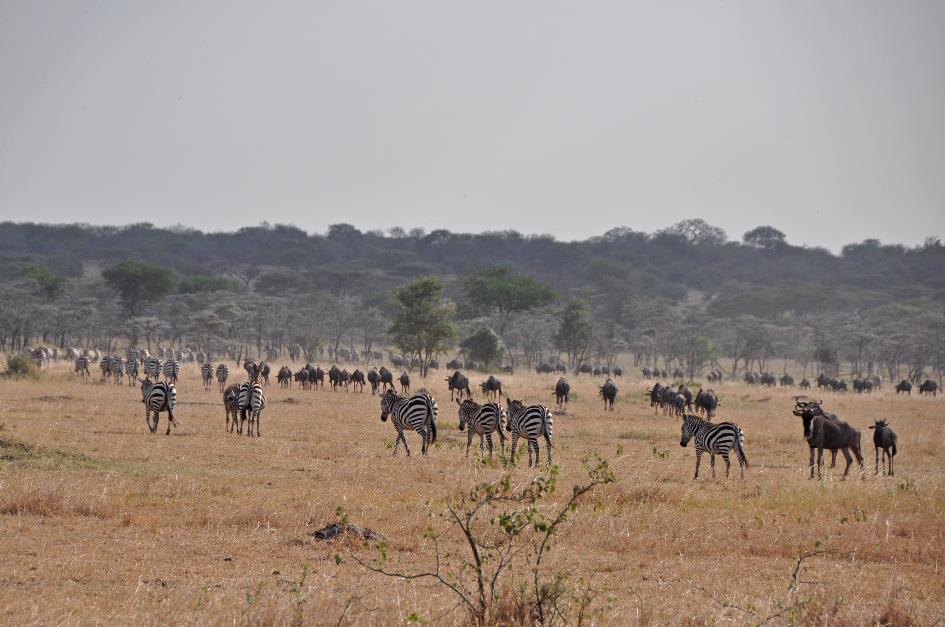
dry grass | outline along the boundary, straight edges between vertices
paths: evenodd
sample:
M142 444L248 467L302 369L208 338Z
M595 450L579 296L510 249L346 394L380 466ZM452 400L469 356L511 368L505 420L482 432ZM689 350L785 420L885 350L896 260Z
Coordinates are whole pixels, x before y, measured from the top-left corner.
M380 422L378 400L370 395L267 389L271 402L263 417L261 440L223 434L224 415L217 392L203 392L196 368L189 366L178 389L180 426L171 437L148 434L137 388L77 382L63 363L37 380L0 380L0 620L8 624L111 623L389 624L414 618L439 624L464 622L453 596L430 583L409 583L371 575L345 557L353 551L370 558L372 550L350 540L324 543L310 537L343 507L352 521L386 536L390 563L407 572L428 566L432 552L424 533L453 491L503 476L501 464L483 464L462 458L465 443L440 376L426 383L441 400L440 443L423 459L416 434L408 437L416 456L391 458L392 426ZM750 467L745 481L705 478L692 482L693 451L678 447L678 421L653 414L643 398L643 382L622 380L616 413L603 413L590 378L572 379L578 401L555 419L555 461L562 467L558 503L586 476L580 460L591 450L609 459L619 482L596 490L556 540L551 567L569 571L576 596L583 580L599 591L595 621L606 624L753 623L781 611L774 623L869 624L933 624L945 615L945 470L944 399L896 398L890 389L872 396L826 398L828 408L863 429L868 474L841 482L842 465L821 482L807 480L807 450L787 390L754 390L735 383L715 387L724 401L719 419L735 421L745 430ZM873 452L867 425L877 416L887 416L900 437L895 478L872 476ZM514 396L552 403L553 376L522 375L502 377ZM510 584L498 610L509 622L527 617ZM789 589L796 557L818 543L827 553L803 561L796 590ZM526 482L534 473L520 463L513 480Z

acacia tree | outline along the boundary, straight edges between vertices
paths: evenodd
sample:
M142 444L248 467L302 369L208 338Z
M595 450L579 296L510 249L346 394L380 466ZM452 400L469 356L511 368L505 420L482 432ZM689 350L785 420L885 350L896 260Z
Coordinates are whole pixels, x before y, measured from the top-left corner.
M467 353L468 357L485 368L498 362L502 354L502 344L500 339L496 333L490 329L486 328L481 328L472 335L463 340L460 344L461 349Z
M131 260L126 260L103 270L102 275L109 287L118 292L126 315L132 317L141 315L146 304L156 302L173 291L176 284L176 278L173 270L154 264Z
M566 353L568 357L569 367L574 368L577 362L585 358L594 334L587 306L581 301L571 301L566 307L562 315L561 323L555 335L554 340L556 348Z
M395 314L393 322L388 329L388 335L392 343L406 356L417 357L421 365L421 376L426 378L430 361L436 356L445 352L453 347L458 333L456 326L451 319L454 312L454 305L443 298L443 285L437 277L421 277L413 280L406 284L395 289L394 295L399 305L399 311Z

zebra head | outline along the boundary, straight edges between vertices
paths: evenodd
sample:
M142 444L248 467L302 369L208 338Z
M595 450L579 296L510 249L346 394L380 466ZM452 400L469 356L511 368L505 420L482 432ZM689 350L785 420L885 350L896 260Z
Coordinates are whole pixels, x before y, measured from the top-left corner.
M475 412L479 409L479 405L473 401L469 399L461 401L459 399L455 399L458 406L459 422L459 430L463 431L467 422L469 421Z
M381 406L381 414L380 419L382 422L386 422L395 405L397 398L396 394L393 390L389 389L381 396L380 402Z
M149 377L144 378L141 383L142 398L142 402L144 403L148 393L153 385Z
M506 428L511 430L511 422L524 411L524 406L522 400L511 400L507 398L507 405Z
M690 414L684 415L684 417L681 427L680 447L686 447L689 441L696 433L699 427L703 421L699 418Z

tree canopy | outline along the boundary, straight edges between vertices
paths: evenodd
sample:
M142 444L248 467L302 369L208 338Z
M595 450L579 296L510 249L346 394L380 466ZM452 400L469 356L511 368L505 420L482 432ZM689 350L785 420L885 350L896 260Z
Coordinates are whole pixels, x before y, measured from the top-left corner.
M435 356L442 354L454 346L458 331L452 319L455 307L443 298L443 285L437 277L421 277L413 280L406 284L395 289L394 294L399 307L388 330L388 335L394 345L406 355L418 358L421 364L421 376L426 376L428 365Z
M126 314L131 317L141 315L147 303L156 302L172 292L178 283L174 271L155 264L133 260L126 260L105 269L102 273L105 282L113 289L118 292Z

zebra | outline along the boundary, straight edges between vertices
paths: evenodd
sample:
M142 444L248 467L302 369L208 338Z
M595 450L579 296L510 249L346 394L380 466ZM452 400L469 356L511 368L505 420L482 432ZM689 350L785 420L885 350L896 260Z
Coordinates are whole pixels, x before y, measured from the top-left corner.
M381 397L381 421L386 422L389 416L397 432L393 455L396 456L399 443L403 441L407 456L411 455L404 432L404 427L409 427L416 431L422 438L422 454L426 455L430 446L436 442L437 429L436 424L437 406L435 401L429 393L421 391L410 397L401 396L396 394L393 389L388 389Z
M165 435L170 435L171 425L178 426L173 414L173 410L176 403L176 390L174 385L165 381L159 381L153 384L149 378L145 378L141 384L142 398L146 411L146 422L151 433L155 432L158 427L160 412L168 411L168 427Z
M112 377L115 384L119 385L123 383L125 371L125 361L123 358L114 356L110 358L108 366L109 374Z
M467 459L474 434L478 434L480 438L480 459L482 459L484 451L484 439L488 444L490 461L493 456L493 448L492 433L497 431L499 436L501 449L504 455L505 437L503 430L503 422L507 417L505 411L496 403L487 403L481 406L475 402L468 399L463 401L457 400L460 432L464 430L468 424L466 455Z
M181 366L180 361L172 359L164 363L163 368L163 373L166 380L176 383L178 382Z
M209 391L212 386L214 370L212 363L204 363L201 367L201 375L205 391Z
M540 455L538 436L543 435L546 442L548 462L550 467L551 461L553 415L548 409L541 405L524 406L521 400L511 400L507 399L507 429L512 434L510 458L513 464L519 436L525 438L528 443L529 467L532 467L532 448L535 452L535 466L539 463Z
M101 357L99 364L100 369L101 373L101 382L105 382L111 375L110 367L111 359L110 355L106 355Z
M239 410L239 400L241 387L237 384L232 384L223 391L223 401L226 417L226 432L232 432L235 427L237 427L237 422Z
M126 373L128 377L128 383L130 387L136 384L139 376L139 362L136 360L131 360L126 363Z
M256 437L260 436L259 426L261 413L267 404L267 400L263 392L262 386L258 381L258 374L249 381L241 385L238 401L239 414L240 420L237 429L239 434L242 434L243 423L247 420L247 411L249 411L249 423L247 429L247 437L253 436L253 426L255 423L256 431Z
M147 378L153 377L156 381L161 376L163 369L163 365L159 359L155 357L147 357L144 363L144 373Z
M90 377L89 364L89 358L85 355L80 355L75 358L74 367L74 371L81 376L83 382L88 377Z
M221 393L224 391L225 385L228 377L229 371L228 367L222 363L217 366L216 371L216 378L219 383Z
M738 425L728 422L715 424L688 413L682 420L680 446L685 447L691 438L695 440L696 462L694 479L698 478L699 468L703 452L709 452L713 479L715 475L715 454L720 454L726 463L726 477L729 476L730 465L729 452L734 447L740 465L741 477L744 478L744 469L749 465L744 450L744 433Z

